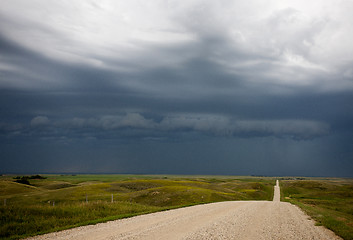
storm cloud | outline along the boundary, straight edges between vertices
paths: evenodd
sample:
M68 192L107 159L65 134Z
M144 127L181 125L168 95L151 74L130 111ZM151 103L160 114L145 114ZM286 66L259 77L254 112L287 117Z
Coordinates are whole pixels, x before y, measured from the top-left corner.
M246 174L353 176L353 62L352 3L348 1L333 2L327 1L246 1L156 1L152 2L130 1L44 1L2 0L0 10L0 163L3 172L105 172L128 173Z

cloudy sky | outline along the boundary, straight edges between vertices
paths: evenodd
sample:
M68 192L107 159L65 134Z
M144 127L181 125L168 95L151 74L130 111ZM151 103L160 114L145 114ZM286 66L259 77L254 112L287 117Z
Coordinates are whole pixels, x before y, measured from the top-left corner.
M268 175L333 176L353 176L353 2L349 0L292 1L286 0L213 1L209 0L164 0L94 1L0 0L0 173L34 172L39 173L135 173L188 174Z

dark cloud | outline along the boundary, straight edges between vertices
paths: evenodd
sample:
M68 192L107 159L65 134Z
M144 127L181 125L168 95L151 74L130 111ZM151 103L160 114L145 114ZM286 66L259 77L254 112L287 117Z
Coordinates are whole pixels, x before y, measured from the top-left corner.
M351 34L341 35L335 29L347 29L346 22L352 17L339 5L331 6L336 12L324 7L320 11L309 4L299 1L281 6L253 1L251 5L235 2L161 2L152 8L131 2L117 2L118 13L110 11L113 7L103 1L97 7L84 3L76 3L79 14L63 2L56 3L55 7L43 1L26 7L20 15L14 3L7 1L0 10L1 19L0 28L0 165L3 172L86 172L210 174L244 174L352 176L353 164L352 146L353 138L352 83ZM262 7L261 14L254 6Z

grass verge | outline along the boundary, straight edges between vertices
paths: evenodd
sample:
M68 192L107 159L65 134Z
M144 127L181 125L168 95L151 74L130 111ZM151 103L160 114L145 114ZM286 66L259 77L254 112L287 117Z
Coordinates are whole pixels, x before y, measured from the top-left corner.
M333 231L344 239L349 240L353 239L353 179L306 179L302 180L281 180L281 195L282 201L288 201L298 206L306 212L311 217L316 221L318 225L322 225Z

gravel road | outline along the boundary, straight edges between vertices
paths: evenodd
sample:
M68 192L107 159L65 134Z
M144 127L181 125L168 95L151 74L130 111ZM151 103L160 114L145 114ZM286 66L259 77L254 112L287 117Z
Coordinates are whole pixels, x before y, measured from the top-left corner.
M102 239L106 240L123 239L148 239L146 240L167 239L198 239L202 240L211 239L238 239L243 240L295 239L326 240L341 239L332 232L320 226L315 226L315 223L297 207L289 203L284 202L280 202L280 189L277 181L275 188L273 201L236 201L222 202L200 205L150 214L88 226L81 227L30 238L32 240L42 240L46 239L65 240L72 239L93 240Z

